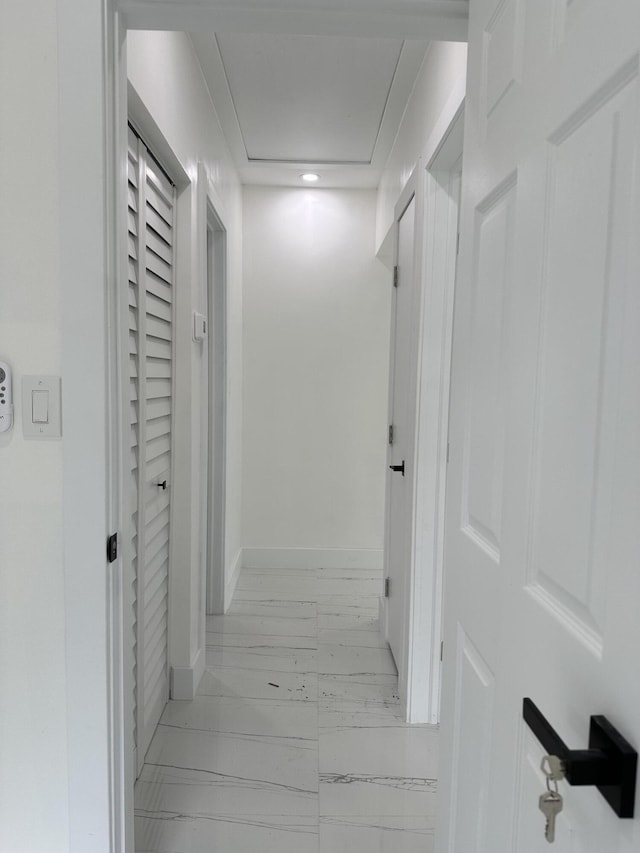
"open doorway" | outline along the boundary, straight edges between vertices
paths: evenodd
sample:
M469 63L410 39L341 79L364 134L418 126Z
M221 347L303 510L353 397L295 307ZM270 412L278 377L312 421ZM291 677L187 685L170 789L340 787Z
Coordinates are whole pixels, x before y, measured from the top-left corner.
M231 252L233 263L238 253L238 230L240 226L232 206L234 201L225 195L221 208L215 203L203 204L203 199L208 193L214 169L208 163L205 169L198 166L196 203L187 194L182 209L181 245L184 251L183 258L193 253L193 244L189 242L194 228L199 232L197 254L200 273L206 269L206 275L200 279L195 275L191 276L191 304L186 300L180 314L181 322L187 317L189 340L183 340L180 363L182 391L192 388L200 397L200 409L187 397L186 401L191 408L183 408L181 415L191 412L191 416L201 424L201 433L193 432L190 446L187 430L179 449L183 463L180 476L184 477L187 470L193 471L196 466L207 475L200 479L197 489L188 490L185 483L184 495L189 504L191 514L195 516L195 500L200 497L201 522L198 558L194 546L190 559L190 566L206 564L206 570L198 573L198 581L201 592L200 603L206 598L207 610L220 613L224 609L231 591L225 581L233 580L236 571L229 572L229 565L241 567L236 553L227 554L225 530L224 499L216 504L216 493L223 496L225 481L229 482L229 490L235 490L235 478L224 469L230 457L225 449L227 435L232 442L237 441L238 432L232 428L225 434L224 416L221 430L217 419L223 408L215 402L227 402L229 398L225 391L227 381L226 358L229 347L225 344L226 330L220 323L226 316L227 226L233 229ZM318 301L315 311L317 317L322 311L332 335L317 336L317 356L331 358L335 368L335 386L343 390L343 414L354 414L354 407L362 408L363 389L368 388L367 377L372 361L367 355L371 349L377 356L384 348L384 339L388 323L385 316L384 330L371 333L359 322L362 316L372 315L375 306L376 316L384 314L391 285L381 270L375 274L365 264L376 265L372 251L376 201L374 187L356 187L341 191L341 195L332 195L321 191L317 199L323 198L323 204L319 204L306 194L297 196L306 201L294 223L288 223L286 230L289 234L305 231L311 242L317 239L323 211L328 222L324 227L344 255L345 263L336 263L335 252L332 261L315 285L315 281L309 273L295 277L290 268L286 276L280 276L280 284L288 282L297 287L282 304L290 311L299 297L300 285L306 287L306 300L312 296L315 288ZM331 437L336 452L318 472L318 477L326 479L328 473L338 468L330 485L334 498L318 502L320 511L327 514L333 529L339 529L341 514L337 508L339 502L358 511L371 528L371 514L367 509L377 494L382 499L384 490L365 487L367 502L363 502L349 492L357 477L345 475L345 471L355 466L355 472L363 482L369 483L375 464L367 464L367 458L355 465L356 453L365 450L369 455L369 463L375 452L380 458L379 472L383 481L385 440L384 401L379 410L379 448L377 452L364 445L362 435L369 432L371 419L365 418L366 412L356 412L364 419L361 430L353 429L353 418L326 416L324 421L317 430L318 441L327 444L327 437ZM256 568L273 568L267 564L274 559L280 567L283 559L309 560L311 572L318 571L331 560L330 571L340 571L347 560L349 566L357 572L367 570L369 561L379 561L382 549L375 539L365 541L366 548L356 546L364 544L355 538L352 542L343 537L336 543L342 547L336 548L316 535L313 549L303 541L292 549L290 544L247 539L245 527L244 544L244 567L250 567L252 562L262 561L265 565ZM352 314L347 314L337 298L336 283L345 277L349 262L354 264L362 277L360 299L354 294L348 307ZM186 136L178 126L179 112L167 119L162 101L158 96L158 101L150 103L154 112L162 118L171 144L175 146L182 162L188 164L188 154L180 150ZM189 605L192 622L189 627L192 631L199 619L199 635L204 635L204 610L199 610L193 587L174 588L178 600L185 600L190 596ZM292 348L289 368L299 373L296 406L300 412L299 399L309 379L308 368L300 357L300 349ZM359 199L367 218L367 235L362 237L362 241L354 240L354 226L346 211L353 213L355 200ZM201 346L193 346L200 343L192 332L193 314L194 309L204 317L208 338L204 335ZM177 673L181 668L190 685L197 685L198 679L190 658L185 656L184 666L173 667L175 689ZM193 653L193 635L187 636L187 622L181 625L174 619L174 637L186 642L184 648ZM258 195L276 202L282 196L274 189L261 189L252 199L249 206L255 208L259 203ZM238 278L237 270L232 274L231 299L237 298ZM360 656L380 658L386 657L376 645L373 652L360 652ZM239 314L236 307L231 307L231 318L240 316L246 331L246 318L244 310ZM233 388L237 391L237 360L231 366ZM354 249L358 246L367 248L367 261L360 259ZM195 374L186 368L198 360L197 384L192 384ZM317 395L310 402L308 414L312 417L317 409ZM341 352L337 352L336 341L337 333L345 339ZM333 577L321 578L325 587L330 587L337 578ZM305 435L299 435L297 439L300 452L304 451ZM423 794L428 794L430 779L422 779ZM179 47L188 49L188 37L182 36ZM258 427L263 421L253 421L249 416L244 422ZM257 319L264 332L265 310ZM173 690L173 698L184 699L187 691L179 691L179 696ZM327 301L327 294L333 294L335 311ZM272 334L270 344L271 353L278 338ZM196 651L204 661L204 643ZM373 302L368 311L362 308L367 299ZM216 568L216 560L225 567L225 574ZM213 174L213 183L220 187L219 175ZM132 70L135 80L139 70L134 61ZM301 338L300 344L308 345L311 336ZM206 283L206 290L204 294L199 290L203 279ZM181 515L189 511L186 504L180 507ZM273 483L275 479L266 485L271 485L271 504L273 505ZM196 270L192 256L190 271ZM220 210L227 210L224 219L220 216ZM393 678L392 671L380 674ZM296 248L302 248L302 241L298 240ZM312 312L308 312L310 324L313 319ZM317 333L317 323L313 322L312 327ZM362 329L355 337L354 329ZM236 510L231 499L232 513ZM202 444L207 445L199 455ZM245 489L245 494L253 494L250 490ZM318 522L316 517L316 534L319 527ZM188 583L192 580L185 576L184 580ZM235 327L231 335L238 334ZM382 519L382 506L378 514ZM386 372L381 367L380 376ZM359 222L366 221L359 215ZM289 262L293 255L289 250ZM319 272L317 263L314 272ZM298 335L302 327L298 324ZM152 100L157 96L154 90ZM206 256L206 264L201 262ZM387 754L394 755L390 749ZM198 436L197 444L193 439ZM375 568L380 571L379 563Z

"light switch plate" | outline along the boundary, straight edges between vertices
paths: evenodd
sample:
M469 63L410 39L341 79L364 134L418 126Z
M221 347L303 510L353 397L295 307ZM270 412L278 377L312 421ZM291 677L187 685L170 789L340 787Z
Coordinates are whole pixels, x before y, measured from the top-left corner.
M53 439L61 437L61 378L54 376L22 376L22 411L23 433L26 438L41 439ZM48 422L34 422L34 400L35 402L36 417L42 417L42 404L45 399L41 392L48 392L48 398L46 408Z
M193 319L194 323L193 334L194 341L201 342L207 338L207 318L202 314L194 311Z

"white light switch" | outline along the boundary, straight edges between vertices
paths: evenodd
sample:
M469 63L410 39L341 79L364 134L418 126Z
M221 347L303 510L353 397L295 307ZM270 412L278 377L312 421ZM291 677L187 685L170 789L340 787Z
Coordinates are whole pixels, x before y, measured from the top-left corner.
M24 436L29 438L48 439L61 437L61 382L60 377L52 376L22 376L22 408L23 432Z
M201 342L207 338L207 319L204 315L194 311L193 319L194 323L193 336L194 341Z
M32 392L32 423L47 424L49 421L49 390L37 390Z

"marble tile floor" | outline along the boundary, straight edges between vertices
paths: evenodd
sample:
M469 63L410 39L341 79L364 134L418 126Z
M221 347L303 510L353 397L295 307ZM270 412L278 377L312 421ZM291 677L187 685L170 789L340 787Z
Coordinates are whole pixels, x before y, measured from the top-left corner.
M396 670L389 650L377 627L378 596L382 586L381 572L365 570L242 570L229 614L207 618L207 669L195 702L168 702L135 789L137 853L433 853L438 733L434 727L405 725L399 715Z

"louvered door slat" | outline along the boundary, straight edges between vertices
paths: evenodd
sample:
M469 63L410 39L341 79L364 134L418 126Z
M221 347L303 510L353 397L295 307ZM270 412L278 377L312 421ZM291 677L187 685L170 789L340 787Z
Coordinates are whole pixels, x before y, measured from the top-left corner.
M171 285L173 275L171 265L154 253L145 247L144 255L146 270L159 278L167 284Z
M163 359L169 362L171 361L171 342L159 339L147 341L146 348L147 357Z
M147 292L164 301L172 305L173 298L171 286L162 280L157 278L150 273L147 278Z
M147 315L163 320L170 323L172 319L172 308L171 304L163 300L148 292L147 293Z
M157 572L152 583L149 584L145 590L145 594L149 604L145 618L147 625L154 614L157 607L162 598L162 590L166 590L166 578L162 572ZM163 568L167 566L161 563L159 567Z
M156 480L160 483L168 479L170 464L170 454L167 453L146 463L147 470L150 477Z
M168 378L150 378L147 373L146 391L147 399L166 397L171 397L171 380Z
M170 247L173 243L173 229L154 209L151 205L148 205L147 214L147 220L150 229Z
M147 420L147 440L149 441L160 436L170 434L171 430L171 423L169 417L160 417L153 420Z
M173 215L172 188L159 170L157 168L154 173L148 169L146 177L147 178L145 190L146 194L146 203L152 207L169 225L173 225Z
M165 360L147 357L147 380L157 378L171 378L171 363Z
M130 524L134 574L132 584L132 646L135 656L135 722L138 773L168 695L167 631L168 625L168 589L170 526L170 487L162 490L158 484L170 480L172 442L171 438L173 358L173 187L142 142L130 130L128 170L128 252L131 454L131 477L130 498L133 509Z
M171 250L171 243L167 243L167 238L171 239L171 230L165 222L164 232L168 237L163 237L160 233L150 226L147 226L146 240L147 248L162 259L166 264L171 264L173 257L173 253ZM149 207L147 207L147 215L154 217L158 226L162 221L158 215Z
M131 447L137 449L131 454L130 461L129 497L131 510L129 521L130 527L131 578L130 589L130 642L132 651L133 677L132 715L133 745L136 750L139 732L138 720L137 683L138 667L137 663L138 649L138 592L138 484L139 477L138 462L139 428L138 394L136 389L135 395L130 394ZM130 385L135 385L137 390L138 376L138 255L138 175L139 167L137 138L129 131L128 150L128 286L129 369Z

